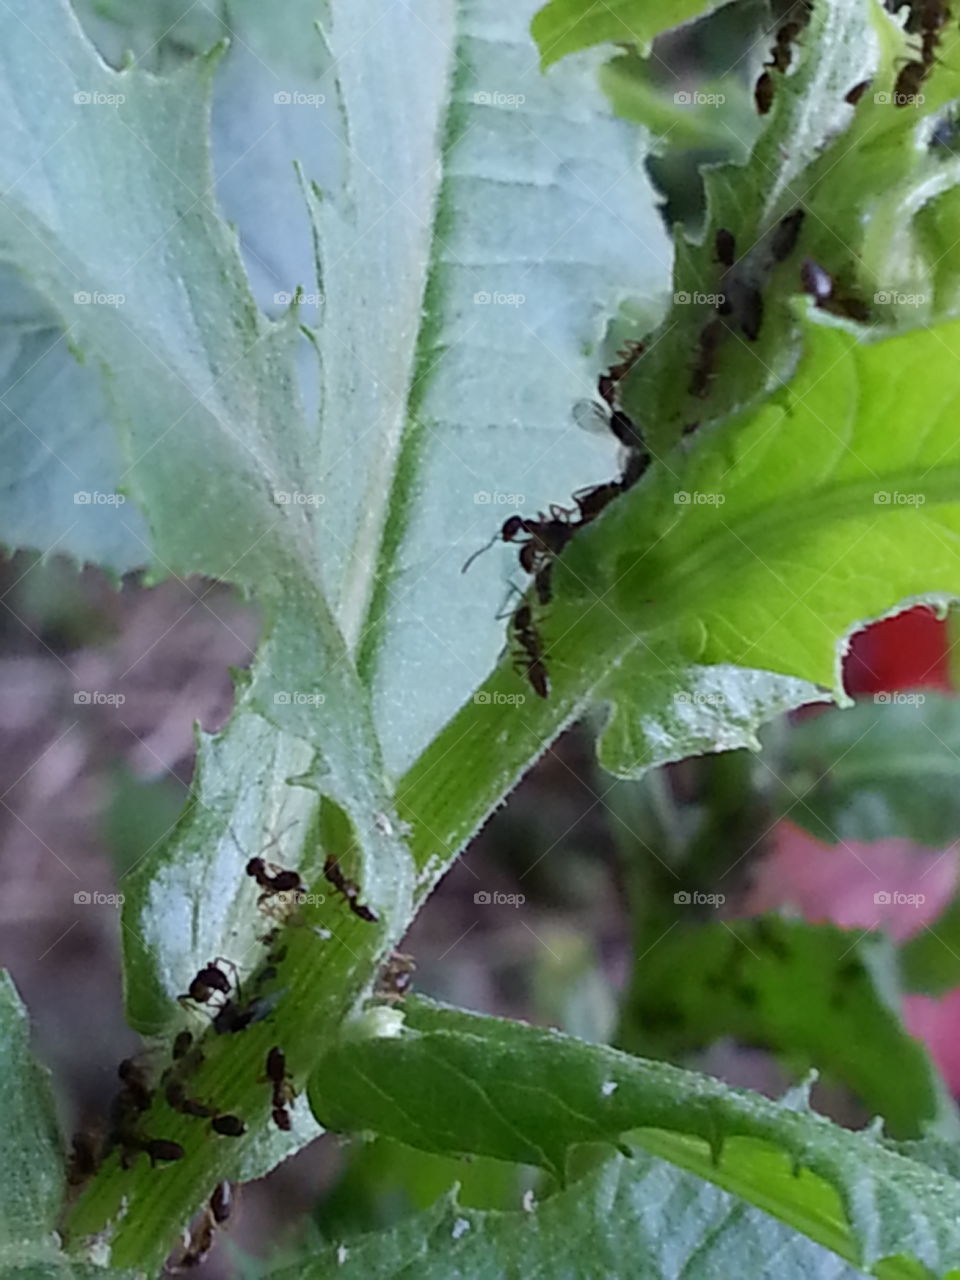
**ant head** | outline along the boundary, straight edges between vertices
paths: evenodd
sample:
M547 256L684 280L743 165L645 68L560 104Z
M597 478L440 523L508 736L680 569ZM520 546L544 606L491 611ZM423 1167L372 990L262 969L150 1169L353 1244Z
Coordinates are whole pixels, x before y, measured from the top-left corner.
M507 518L501 529L500 538L505 542L513 541L519 533L523 532L525 527L525 520L519 515L515 514Z

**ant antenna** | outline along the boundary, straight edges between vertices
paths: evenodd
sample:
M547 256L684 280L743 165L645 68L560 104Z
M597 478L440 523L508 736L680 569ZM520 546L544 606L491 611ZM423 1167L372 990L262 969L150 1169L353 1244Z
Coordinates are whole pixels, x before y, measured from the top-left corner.
M478 550L471 554L460 570L462 574L466 572L470 566L478 557L495 544L500 537L499 531L485 544Z

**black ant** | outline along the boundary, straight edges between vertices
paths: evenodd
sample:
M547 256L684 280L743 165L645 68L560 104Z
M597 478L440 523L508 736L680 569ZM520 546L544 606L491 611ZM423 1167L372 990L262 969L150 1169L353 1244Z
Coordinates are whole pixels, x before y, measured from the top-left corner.
M268 1053L266 1061L266 1078L272 1085L272 1118L277 1127L285 1131L290 1131L292 1122L287 1108L296 1095L291 1078L287 1072L284 1052L276 1045Z
M355 882L345 877L339 866L339 861L334 855L328 855L324 864L324 876L345 899L351 911L361 919L370 923L376 923L380 920L378 914L370 907L357 901L359 893L359 888Z
M175 1077L165 1082L164 1095L169 1106L174 1110L186 1115L201 1118L208 1118L216 1114L214 1109L196 1099L189 1096L182 1082Z
M73 1135L71 1142L71 1150L68 1162L67 1180L69 1185L77 1186L86 1181L96 1173L100 1163L101 1144L95 1136L82 1130Z
M187 992L177 997L180 1003L191 1001L197 1004L204 1004L209 1002L214 992L218 992L228 998L231 987L230 981L220 968L221 964L229 966L233 972L235 984L239 990L235 964L222 957L217 957L201 969L191 981Z
M542 640L534 625L530 606L525 600L518 607L512 616L512 624L514 636L522 651L515 659L515 665L527 678L537 696L546 699L550 691L549 675L545 664Z
M209 1205L210 1211L216 1223L221 1225L228 1220L231 1215L233 1207L233 1196L231 1183L224 1179L216 1187L210 1198Z
M805 216L805 212L802 208L798 208L781 219L775 227L770 240L770 250L775 263L782 263L793 251L796 246L801 226Z
M689 393L699 398L705 398L714 376L715 355L720 344L726 327L721 319L715 318L710 320L701 332L698 343L698 357L693 369L688 389Z
M391 1001L402 999L408 992L411 986L416 965L412 956L394 950L379 975L377 987L380 995Z
M763 297L760 289L752 285L744 285L742 296L743 305L740 316L740 326L742 331L750 341L757 341L763 317Z
M754 91L754 98L757 111L762 115L769 113L773 103L775 86L770 72L764 69L756 83Z
M229 999L219 1010L213 1020L214 1032L219 1035L238 1033L269 1016L283 993L279 991L265 996L259 996L242 1005Z
M123 1110L137 1112L146 1111L150 1106L152 1095L144 1070L133 1059L127 1058L118 1065L117 1073L124 1086L118 1100Z
M240 1118L232 1114L222 1114L212 1117L211 1126L214 1131L222 1136L238 1137L246 1132L246 1126Z
M253 857L246 864L246 873L254 878L262 891L258 899L258 905L261 905L270 898L279 894L288 893L306 894L306 887L302 882L298 872L269 864L276 869L272 875L267 872L267 864L261 857Z
M232 1191L230 1182L224 1180L218 1184L203 1211L202 1215L192 1228L182 1247L182 1252L173 1264L168 1264L168 1269L174 1273L198 1267L206 1258L213 1244L216 1229L229 1219L232 1209Z
M142 1148L150 1158L151 1164L154 1168L159 1161L172 1162L182 1159L185 1153L183 1147L175 1141L163 1139L150 1139L142 1144Z
M927 74L929 67L925 61L913 61L906 64L900 72L895 83L893 98L894 105L900 107L913 104L918 98L923 81Z
M736 253L735 244L735 238L732 232L724 228L716 230L714 242L715 250L715 260L726 268L730 268L734 265Z

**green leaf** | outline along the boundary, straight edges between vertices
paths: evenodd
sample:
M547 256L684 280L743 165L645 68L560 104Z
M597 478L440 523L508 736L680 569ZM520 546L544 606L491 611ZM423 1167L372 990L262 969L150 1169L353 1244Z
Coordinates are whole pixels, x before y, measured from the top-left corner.
M655 35L720 7L717 0L658 0L608 0L551 0L536 15L530 28L540 49L542 64L546 66L567 55L597 44L611 42L634 43L646 54Z
M783 759L776 770L788 793L791 819L824 842L872 841L901 836L922 845L940 848L960 836L960 704L955 699L928 690L903 694L878 694L845 710L810 718L794 726L783 747Z
M0 1130L4 1135L4 1158L0 1181L0 1265L6 1275L8 1269L53 1263L58 1254L53 1229L61 1207L64 1179L64 1156L48 1073L38 1066L30 1050L30 1030L27 1015L8 973L0 970L0 1076L5 1084L0 1097Z
M919 1277L914 1258L937 1277L960 1273L960 1183L904 1155L873 1132L850 1133L809 1110L804 1090L777 1103L666 1064L649 1062L603 1047L591 1046L557 1033L414 1001L406 1001L407 1021L399 1034L344 1044L320 1063L310 1082L310 1102L325 1127L353 1131L371 1129L431 1152L482 1154L541 1166L562 1178L570 1146L586 1142L620 1143L625 1133L639 1146L745 1199L870 1273L886 1277Z
M955 896L938 918L900 946L900 957L904 985L907 990L939 996L960 984L960 898Z
M674 1060L725 1035L781 1053L795 1068L823 1070L853 1088L870 1111L883 1116L888 1130L897 1137L917 1137L936 1119L955 1132L958 1128L955 1107L921 1043L906 1033L900 1021L894 946L889 938L770 917L672 929L648 948L637 964L624 1014L626 1029L620 1038L624 1048Z
M631 1158L615 1157L567 1188L521 1212L482 1211L460 1206L453 1191L426 1211L407 1218L389 1230L349 1239L319 1257L305 1257L297 1266L270 1271L270 1280L367 1277L382 1280L408 1275L413 1267L423 1280L443 1280L452 1275L469 1275L472 1280L499 1280L503 1277L606 1278L627 1273L641 1280L706 1280L716 1276L759 1275L774 1257L779 1280L851 1280L863 1274L768 1217L695 1178L637 1150Z
M317 473L324 476L325 572L348 642L358 644L360 670L369 686L387 768L397 775L410 765L488 672L502 646L502 612L517 548L493 547L463 576L462 567L515 510L531 514L616 470L613 436L592 437L575 425L571 411L577 399L593 396L607 318L633 298L645 302L666 288L671 249L643 163L643 139L631 125L614 118L585 60L542 76L525 27L531 0L510 8L475 0L434 28L457 52L454 65L410 78L409 69L435 56L418 23L390 37L379 22L370 32L361 6L345 6L334 27L346 49L360 49L383 78L383 94L408 101L422 123L411 131L408 113L384 113L354 52L342 66L341 99L349 125L351 164L342 192L325 193L315 209L325 302L318 338L324 423Z

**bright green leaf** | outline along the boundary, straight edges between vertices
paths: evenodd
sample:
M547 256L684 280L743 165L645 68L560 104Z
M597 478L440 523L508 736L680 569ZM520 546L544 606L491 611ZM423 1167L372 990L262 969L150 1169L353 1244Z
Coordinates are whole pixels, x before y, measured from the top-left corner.
M886 1277L915 1277L923 1273L905 1258L915 1258L937 1276L960 1274L960 1182L904 1155L874 1133L851 1133L809 1110L803 1090L776 1103L664 1063L653 1063L545 1030L408 1000L407 1023L400 1035L345 1043L320 1063L310 1082L311 1106L328 1129L374 1130L428 1151L474 1153L540 1165L562 1178L570 1146L586 1142L620 1143L625 1133L638 1145L738 1195L865 1270Z

